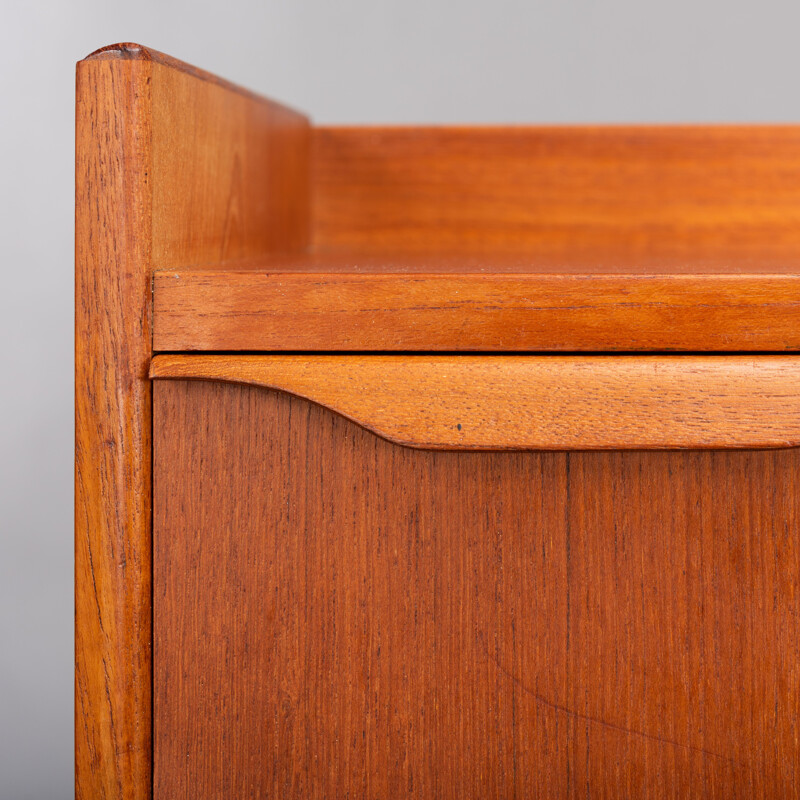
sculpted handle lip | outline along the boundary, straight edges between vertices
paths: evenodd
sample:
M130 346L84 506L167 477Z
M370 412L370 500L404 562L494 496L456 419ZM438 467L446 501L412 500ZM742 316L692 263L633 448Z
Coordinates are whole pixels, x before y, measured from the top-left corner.
M438 355L157 355L151 362L151 379L205 380L249 384L296 395L331 410L387 440L406 447L437 450L603 450L768 449L800 446L800 358L790 356Z

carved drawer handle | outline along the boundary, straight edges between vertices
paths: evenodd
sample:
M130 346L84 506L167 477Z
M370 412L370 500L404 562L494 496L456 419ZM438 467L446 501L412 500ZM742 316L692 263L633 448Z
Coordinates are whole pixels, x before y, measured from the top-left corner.
M150 376L155 379L201 379L257 385L298 395L340 414L394 443L418 448L480 450L542 449L547 450L734 448L780 448L800 445L800 356L508 356L284 355L254 356L164 355L153 358Z

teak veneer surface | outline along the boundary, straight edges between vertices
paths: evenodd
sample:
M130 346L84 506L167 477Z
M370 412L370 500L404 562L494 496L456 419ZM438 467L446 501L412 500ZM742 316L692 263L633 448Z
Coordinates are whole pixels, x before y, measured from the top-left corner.
M800 128L796 126L624 126L522 127L320 128L313 129L311 247L309 253L228 264L225 270L160 271L155 279L154 350L553 351L780 351L800 349Z
M490 796L606 793L614 795L798 796L797 450L725 453L447 453L400 448L301 398L263 388L223 385L218 379L278 383L253 361L196 362L184 377L216 379L157 381L154 410L148 371L153 350L609 350L782 351L799 349L800 127L311 128L305 116L140 45L119 43L78 63L76 125L76 797L142 799L158 797L275 796ZM685 362L703 381L635 367L625 391L615 371L592 384L552 362L528 388L586 391L568 412L555 391L538 406L551 422L512 430L513 409L491 416L502 386L511 398L513 374L479 373L444 403L431 399L441 374L386 378L385 363L349 361L335 380L284 368L279 388L308 394L402 442L431 447L777 446L797 443L796 368L790 356L728 360L727 372L708 356ZM192 362L155 360L153 369L175 377Z
M279 258L234 269L163 270L154 275L153 345L156 351L516 351L800 351L800 265L788 260L767 266L765 262L722 260L688 267L685 262L662 260L634 274L605 274L592 263L590 273L571 273L579 264L561 264L562 272L537 273L532 270L548 267L532 258L359 257L339 255ZM647 269L665 270L649 275Z
M156 379L203 379L253 384L297 394L331 409L396 444L435 449L527 449L554 450L706 448L768 448L800 445L800 357L778 356L432 356L330 355L214 356L164 355L153 358L150 375Z
M150 798L151 760L151 395L146 373L150 354L151 318L148 300L149 273L142 265L150 261L152 198L149 182L150 121L140 111L150 103L151 65L137 60L112 62L97 59L77 65L76 152L75 513L75 798Z
M200 381L154 382L154 505L155 789L157 798L275 797L297 798L720 797L798 797L800 757L800 621L798 617L800 450L576 453L458 453L400 448L303 399L261 388Z
M176 268L263 256L272 250L305 249L308 235L308 120L295 112L244 91L164 55L133 44L120 44L99 51L77 64L76 151L76 403L75 570L76 576L75 789L77 798L148 798L152 795L151 686L151 392L148 369L152 348L152 265Z
M458 271L475 271L476 255L490 260L489 269L500 271L635 273L798 273L800 231L800 126L586 126L307 128L302 139L294 129L278 125L273 136L284 130L291 136L292 147L281 153L284 184L263 195L257 186L232 185L235 190L252 192L272 204L270 217L259 219L262 235L293 229L296 245L311 228L311 258L320 257L327 268L339 254L345 261L374 259L373 269L382 270L381 262L403 256L405 269L432 272L424 260L434 256L439 267L449 256ZM172 147L187 147L181 129L163 133ZM253 255L245 248L225 251L214 263ZM276 163L262 164L262 179L274 184ZM184 224L192 215L164 216L162 225ZM301 213L309 189L314 203L310 218ZM267 103L258 113L286 114L279 105ZM252 146L261 160L275 160L276 153ZM220 115L210 120L188 118L186 124L211 125ZM255 227L248 225L248 238L259 240ZM172 266L157 253L157 267ZM310 157L311 178L302 177ZM231 119L232 130L249 130ZM190 197L203 188L181 193Z
M312 160L313 201L313 251L388 254L534 255L556 264L581 259L585 262L664 259L692 262L729 257L796 261L800 249L800 126L612 126L314 128Z

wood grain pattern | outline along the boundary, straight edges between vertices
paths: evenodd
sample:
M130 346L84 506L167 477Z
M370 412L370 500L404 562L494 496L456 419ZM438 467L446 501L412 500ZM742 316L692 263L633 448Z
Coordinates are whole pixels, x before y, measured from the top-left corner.
M155 277L155 350L604 351L783 351L800 347L800 261L800 128L795 126L691 127L607 127L573 128L316 128L313 133L313 248L307 255L234 263L230 272L206 269L191 274L167 269Z
M150 167L152 172L153 232L152 262L160 268L187 267L197 264L220 264L275 252L288 253L306 250L310 226L309 193L310 123L306 116L161 53L132 43L99 49L87 59L113 61L139 60L148 63L154 85L147 113L151 116Z
M313 250L322 252L397 253L526 254L557 261L580 259L591 264L606 260L668 258L695 262L728 256L794 260L800 247L800 126L619 126L523 127L315 128L313 150Z
M570 797L799 797L800 620L798 616L800 451L629 453L450 453L399 448L316 405L281 392L212 382L157 381L154 388L155 472L154 520L155 784L157 798L275 797L446 798Z
M645 274L629 275L575 274L502 274L508 263L489 258L479 261L422 259L430 272L408 272L419 263L402 258L370 259L309 257L270 260L235 271L216 270L158 271L154 279L154 350L159 351L497 351L609 352L614 351L776 351L800 349L800 264L795 275L741 274ZM485 273L442 274L455 264L467 268L482 263ZM332 271L349 265L361 271Z
M529 449L552 450L715 448L774 448L800 445L800 356L433 356L327 355L218 356L164 355L153 358L150 375L156 379L201 379L253 384L296 394L336 412L396 444L431 449Z
M150 166L151 120L146 111L151 101L151 68L148 62L95 60L77 64L76 152L75 513L75 793L78 800L100 798L138 799L151 797L151 396L147 373L151 349L150 278L152 199Z
M154 77L157 81L156 102L153 107L153 145L152 166L154 178L153 264L159 268L182 267L208 263L217 264L279 252L298 252L306 249L309 237L309 160L310 128L308 120L300 114L269 100L231 90L212 81L198 80L193 73L154 64Z
M147 371L151 352L151 283L153 262L179 267L305 247L308 228L308 123L303 117L136 44L118 44L98 52L78 64L76 121L76 491L75 516L76 632L76 794L78 798L149 798L152 793L151 691L151 394Z

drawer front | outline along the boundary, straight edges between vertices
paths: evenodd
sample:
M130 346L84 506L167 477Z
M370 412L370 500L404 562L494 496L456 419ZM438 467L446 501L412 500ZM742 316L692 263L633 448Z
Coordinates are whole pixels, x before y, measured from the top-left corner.
M238 357L219 360L211 373L186 359L155 366L154 397L154 773L156 798L269 797L548 797L607 793L611 796L787 796L796 791L800 692L798 582L800 571L800 450L718 449L741 446L747 425L715 444L689 436L678 411L661 413L694 449L658 452L637 449L584 452L576 440L553 452L523 448L479 453L470 443L438 441L439 450L426 448L420 432L440 429L420 416L413 448L397 444L375 413L385 406L375 384L363 377L352 385L375 400L366 420L353 411L299 397L277 383L276 360L253 358L262 386L207 380L242 374ZM438 395L455 403L451 370ZM613 397L596 389L597 417ZM473 412L488 408L475 381ZM788 358L785 379L791 384L794 359ZM736 419L751 420L739 404Z

